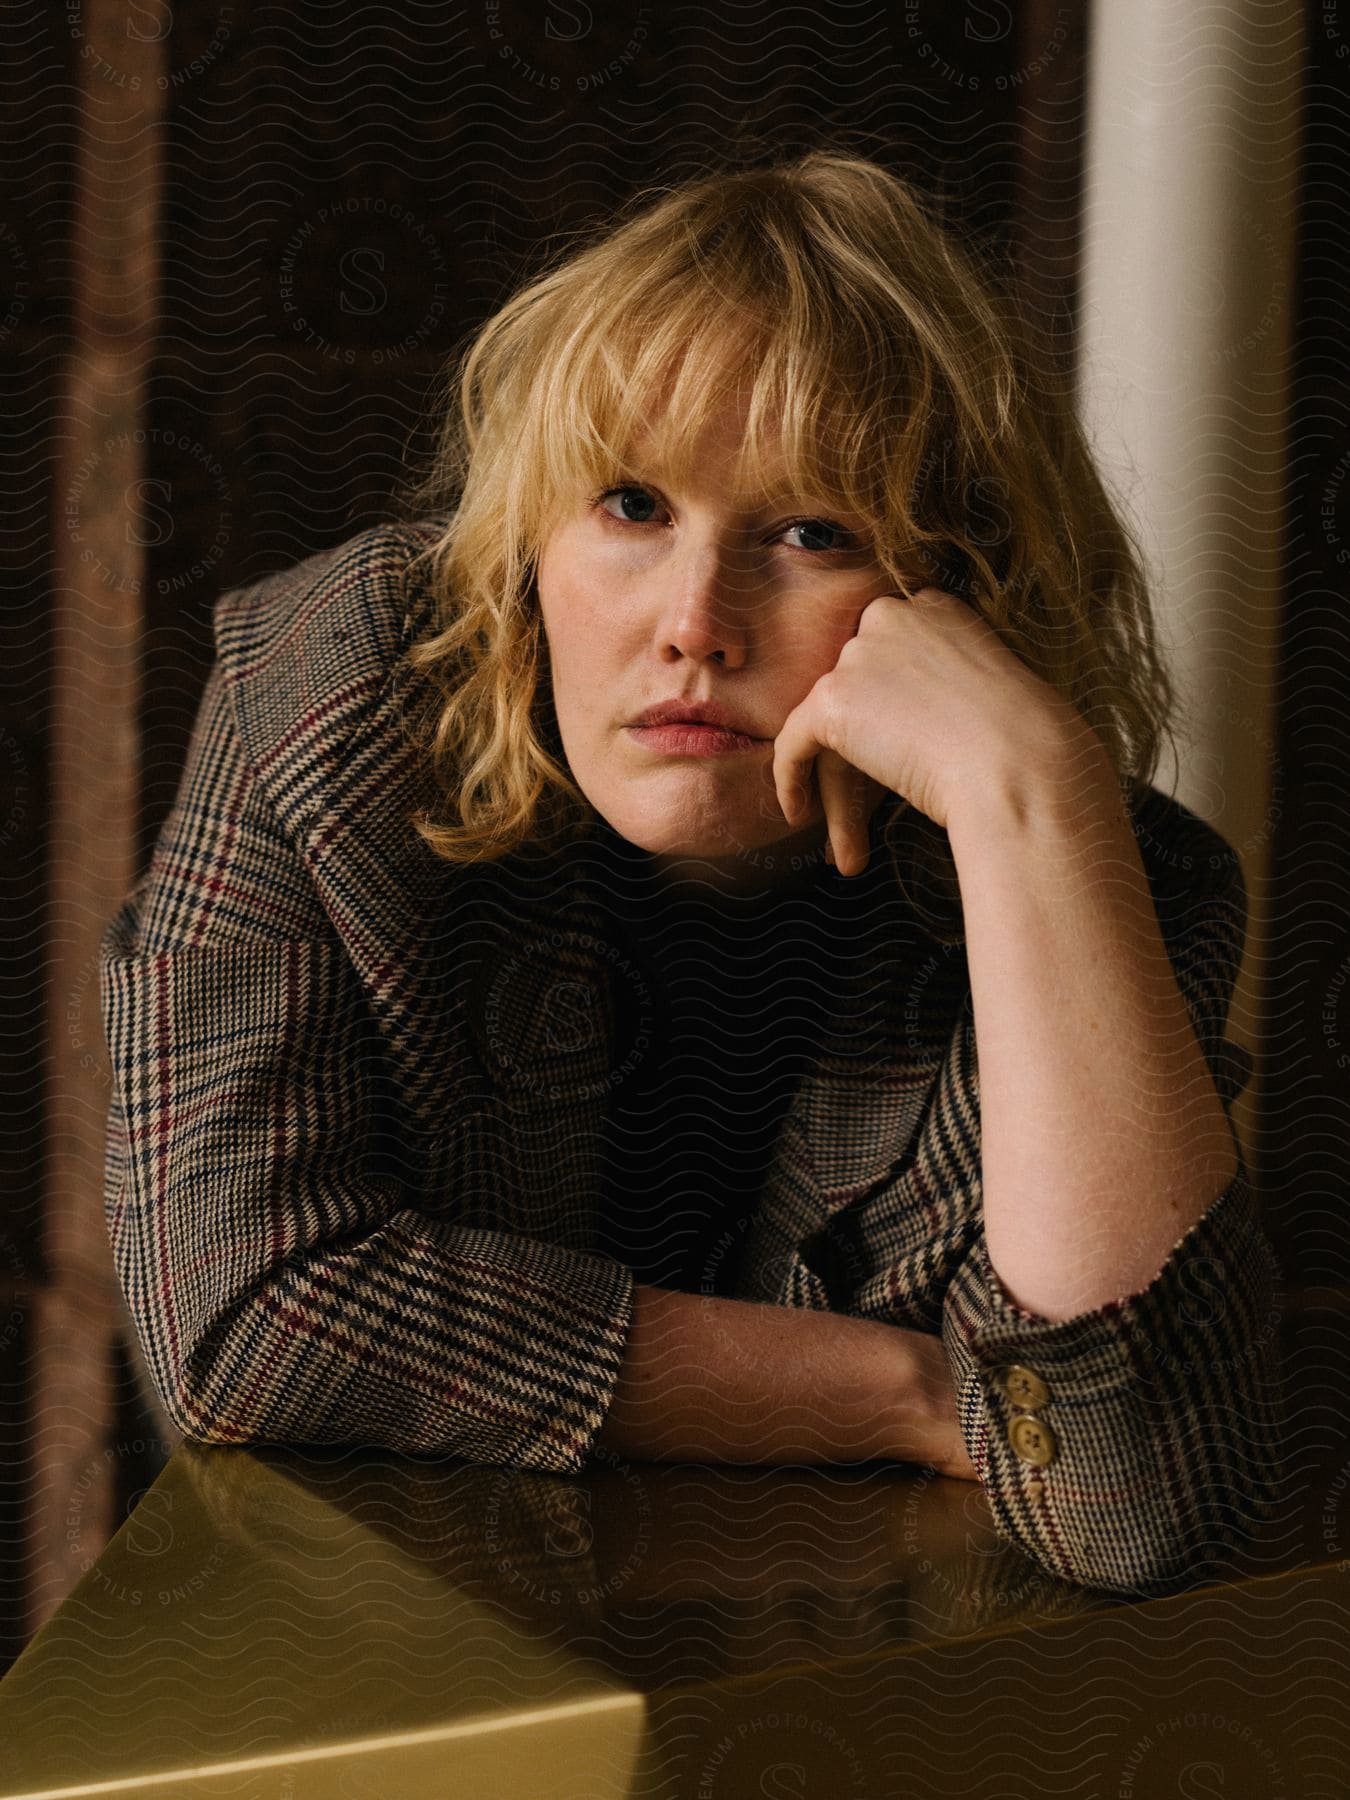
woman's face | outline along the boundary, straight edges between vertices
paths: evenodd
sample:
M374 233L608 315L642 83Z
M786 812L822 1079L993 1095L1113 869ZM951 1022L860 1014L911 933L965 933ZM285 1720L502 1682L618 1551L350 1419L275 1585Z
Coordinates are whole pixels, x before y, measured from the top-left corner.
M580 493L555 523L539 558L538 589L553 678L553 696L563 749L572 775L592 805L622 837L653 854L661 870L737 886L779 883L820 862L825 836L823 821L792 830L778 806L772 775L774 739L788 715L835 662L869 602L891 586L858 519L841 515L809 493L733 494L730 470L742 427L741 405L732 403L707 421L691 481L675 489L659 468L636 464L631 485L613 489L596 504ZM711 702L724 708L751 743L735 748L707 727L643 731L635 722L661 702Z

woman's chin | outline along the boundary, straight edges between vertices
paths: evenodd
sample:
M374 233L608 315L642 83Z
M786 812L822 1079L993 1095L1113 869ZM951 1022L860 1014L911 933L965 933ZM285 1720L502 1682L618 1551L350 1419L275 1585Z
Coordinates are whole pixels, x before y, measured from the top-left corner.
M762 821L738 821L734 816L697 822L655 819L650 813L634 815L625 810L615 815L606 815L610 826L636 848L648 853L660 868L673 875L688 875L730 885L785 880L825 867L825 831L821 823L794 830L781 820L776 830Z

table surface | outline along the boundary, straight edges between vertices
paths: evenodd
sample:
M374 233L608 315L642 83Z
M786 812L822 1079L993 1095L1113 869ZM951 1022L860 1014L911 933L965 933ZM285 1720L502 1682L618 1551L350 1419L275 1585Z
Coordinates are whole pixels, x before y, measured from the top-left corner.
M602 1455L580 1476L558 1477L371 1452L183 1445L0 1685L0 1796L86 1794L306 1797L497 1796L746 1800L756 1796L1077 1796L1135 1800L1181 1795L1313 1800L1350 1793L1350 1566L1339 1540L1350 1527L1350 1477L1342 1460L1315 1469L1228 1580L1156 1599L1127 1599L1058 1582L996 1536L980 1489L898 1465L781 1469L631 1463Z

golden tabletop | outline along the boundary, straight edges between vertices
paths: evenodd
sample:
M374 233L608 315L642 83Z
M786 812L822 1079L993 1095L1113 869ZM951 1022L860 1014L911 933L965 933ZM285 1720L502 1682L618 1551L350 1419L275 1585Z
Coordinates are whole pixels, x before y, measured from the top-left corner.
M600 1454L580 1476L558 1477L371 1452L181 1446L70 1596L0 1683L0 1796L97 1794L394 1800L427 1796L751 1800L760 1796L1084 1795L1149 1800L1160 1794L1326 1795L1336 1757L1346 1760L1347 1564L1290 1537L1228 1582L1140 1601L1058 1582L996 1536L980 1489L898 1465L781 1469L631 1463Z

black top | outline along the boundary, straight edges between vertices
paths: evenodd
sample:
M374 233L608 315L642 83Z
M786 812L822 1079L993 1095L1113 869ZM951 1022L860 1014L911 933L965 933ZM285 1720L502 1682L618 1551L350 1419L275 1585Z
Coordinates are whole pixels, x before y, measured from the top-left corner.
M728 895L696 883L681 883L678 892L653 871L650 856L612 835L602 886L607 932L641 972L642 980L616 983L623 1043L645 1032L641 1053L607 1099L598 1249L627 1264L641 1283L715 1294L730 1293L755 1206L792 1093L817 1053L827 1006L850 951L856 903L848 882L826 864L792 888Z

